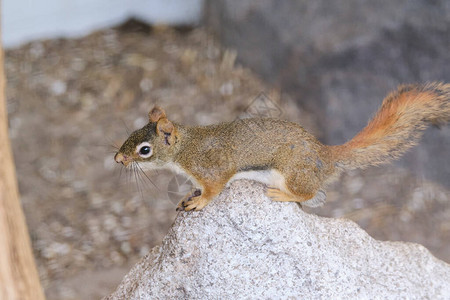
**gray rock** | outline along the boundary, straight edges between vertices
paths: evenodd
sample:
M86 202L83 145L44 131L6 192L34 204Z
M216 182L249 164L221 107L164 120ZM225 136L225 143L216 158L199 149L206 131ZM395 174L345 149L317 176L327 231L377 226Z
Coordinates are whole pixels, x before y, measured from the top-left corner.
M422 246L410 243L379 241L373 239L352 221L319 217L305 213L294 203L273 202L264 195L264 185L255 182L242 180L235 182L200 212L180 212L161 246L155 248L131 270L115 292L105 299L271 299L277 298L332 299L350 298L371 299L404 298L413 299L450 299L450 266L434 257Z
M368 120L374 113L387 93L400 84L433 81L450 81L450 39L449 35L450 21L450 2L446 0L427 1L423 0L374 1L358 0L318 0L314 1L302 0L295 1L283 0L218 0L209 2L205 21L215 32L225 46L236 49L239 61L295 97L301 107L314 113L324 142L334 144L342 143L351 138L366 125ZM450 151L450 130L442 131L435 130L427 133L423 142L402 160L401 164L410 168L416 173L450 186L450 161L447 156Z

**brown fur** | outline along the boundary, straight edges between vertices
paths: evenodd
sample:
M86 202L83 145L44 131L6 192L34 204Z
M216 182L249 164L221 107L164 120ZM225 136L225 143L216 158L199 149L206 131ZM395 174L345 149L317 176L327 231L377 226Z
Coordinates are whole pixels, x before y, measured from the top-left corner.
M220 193L234 175L252 171L261 172L263 180L271 180L268 196L277 201L293 201L302 202L306 205L315 206L322 204L325 200L324 188L344 170L359 168L386 163L398 157L411 147L417 143L424 129L430 124L444 124L450 121L450 84L433 83L426 85L411 85L402 87L387 96L378 112L365 128L350 141L340 146L324 146L300 126L294 123L272 119L248 119L208 126L187 127L173 123L167 119L165 112L157 106L149 114L149 124L131 134L115 156L116 161L127 165L134 162L150 163L156 167L170 164L182 169L197 182L197 188L181 200L177 208L183 210L202 209L215 196ZM146 159L139 155L139 147L144 142L152 146L152 155Z
M370 166L386 163L399 157L410 148L417 144L425 129L431 124L437 125L444 124L450 121L450 84L433 83L425 85L413 85L403 86L385 98L380 109L366 127L351 140L343 145L330 147L333 155L339 167L346 169L364 168Z

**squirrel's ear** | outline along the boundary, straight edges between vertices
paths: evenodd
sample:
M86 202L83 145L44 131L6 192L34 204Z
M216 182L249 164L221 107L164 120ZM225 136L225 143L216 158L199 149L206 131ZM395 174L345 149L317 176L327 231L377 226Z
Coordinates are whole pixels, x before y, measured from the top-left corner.
M149 113L149 122L154 123L158 122L160 119L165 118L166 118L166 115L164 111L161 107L157 106L155 106Z
M172 145L176 140L176 129L173 124L173 123L168 120L168 119L164 117L157 122L157 134L164 137L166 145Z

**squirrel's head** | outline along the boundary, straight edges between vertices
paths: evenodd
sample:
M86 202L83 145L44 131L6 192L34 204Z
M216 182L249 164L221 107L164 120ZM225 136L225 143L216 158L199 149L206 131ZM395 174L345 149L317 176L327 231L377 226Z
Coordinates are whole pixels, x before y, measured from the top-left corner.
M142 128L133 132L119 149L114 158L117 163L121 163L126 166L133 162L153 162L157 163L166 161L168 157L173 153L178 137L178 133L174 124L168 120L163 109L157 106L155 106L149 113L149 123Z

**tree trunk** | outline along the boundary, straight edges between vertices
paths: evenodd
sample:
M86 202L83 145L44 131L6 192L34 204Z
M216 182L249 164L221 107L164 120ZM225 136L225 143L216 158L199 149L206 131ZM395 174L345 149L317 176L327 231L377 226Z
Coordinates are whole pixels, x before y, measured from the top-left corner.
M3 50L0 42L0 158L1 162L0 173L0 300L38 300L45 299L40 283L31 248L30 240L23 212L20 204L14 164L8 134L8 126L5 93L5 76L3 64Z

